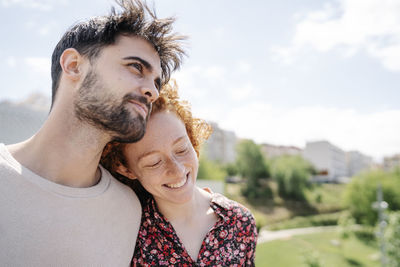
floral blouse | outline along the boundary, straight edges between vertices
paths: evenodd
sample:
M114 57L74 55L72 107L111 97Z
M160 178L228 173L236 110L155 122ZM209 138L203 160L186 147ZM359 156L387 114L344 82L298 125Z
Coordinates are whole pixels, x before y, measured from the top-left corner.
M142 217L134 254L132 262L132 266L254 266L255 251L257 236L255 221L253 216L245 207L234 201L228 199L222 195L213 192L210 205L219 219L205 237L203 241L196 262L191 258L181 242L172 226L158 210L154 198L149 198L143 208Z

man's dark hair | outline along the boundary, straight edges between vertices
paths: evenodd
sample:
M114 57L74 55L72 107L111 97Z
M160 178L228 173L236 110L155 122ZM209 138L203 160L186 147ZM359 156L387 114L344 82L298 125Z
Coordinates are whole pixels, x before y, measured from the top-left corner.
M71 27L63 36L56 46L53 52L52 59L51 73L52 79L52 105L54 102L62 71L60 64L60 58L65 49L72 48L76 49L80 54L86 56L92 63L103 47L114 44L120 35L141 37L151 43L158 53L161 62L162 78L162 84L166 84L170 78L171 72L179 68L184 54L185 54L181 43L186 37L172 32L172 25L175 19L170 17L163 19L158 19L154 11L150 9L147 5L140 0L116 0L116 3L123 9L118 13L113 6L110 15L93 17L88 20L80 22Z

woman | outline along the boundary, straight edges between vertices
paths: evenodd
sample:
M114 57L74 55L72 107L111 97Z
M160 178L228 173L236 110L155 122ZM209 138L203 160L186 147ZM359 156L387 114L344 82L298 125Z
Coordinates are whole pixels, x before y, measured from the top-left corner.
M198 158L200 146L211 134L211 128L205 121L193 118L188 103L179 99L176 86L167 85L162 90L159 98L153 105L153 109L148 122L145 136L138 143L124 144L114 143L107 146L102 157L102 164L123 182L132 186L137 193L142 203L142 219L132 263L133 266L160 266L167 265L190 266L253 266L257 234L254 218L246 208L222 195L198 188L195 184L198 168ZM125 177L137 182L130 182Z

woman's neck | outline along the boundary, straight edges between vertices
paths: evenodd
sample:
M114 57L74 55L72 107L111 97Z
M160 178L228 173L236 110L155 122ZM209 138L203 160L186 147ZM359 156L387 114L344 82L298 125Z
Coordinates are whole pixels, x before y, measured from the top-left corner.
M188 202L180 204L170 202L163 200L159 200L155 199L157 206L159 210L168 221L173 222L171 221L179 222L186 221L184 222L196 221L198 216L204 216L209 208L211 199L211 194L197 187L195 187L192 198Z

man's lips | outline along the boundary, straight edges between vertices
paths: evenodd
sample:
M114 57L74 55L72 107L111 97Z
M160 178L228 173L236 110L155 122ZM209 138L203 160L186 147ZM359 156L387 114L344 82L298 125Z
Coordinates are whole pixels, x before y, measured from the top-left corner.
M129 100L129 102L135 106L138 112L142 115L144 119L147 117L148 112L148 108L143 104L134 100Z

